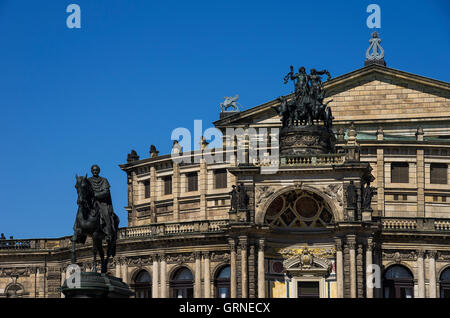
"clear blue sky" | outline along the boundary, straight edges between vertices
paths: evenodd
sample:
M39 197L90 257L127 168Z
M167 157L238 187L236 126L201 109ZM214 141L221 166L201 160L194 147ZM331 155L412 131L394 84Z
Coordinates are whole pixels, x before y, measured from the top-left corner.
M75 173L82 174L88 173L93 163L98 163L111 184L114 207L121 220L120 226L127 226L127 216L123 207L127 204L126 176L117 165L126 162L126 154L134 148L142 158L148 157L149 144L155 144L162 154L170 153L171 143L171 131L178 126L193 129L193 119L202 119L206 130L219 115L219 104L225 96L239 94L243 108L249 108L290 92L292 85L283 86L282 79L290 65L328 69L334 77L362 67L371 32L366 25L368 3L375 3L381 6L381 36L388 66L394 68L450 82L449 66L450 38L450 4L449 0L435 1L261 1L210 1L48 0L33 1L0 0L0 103L1 107L0 124L0 231L18 238L41 237L56 237L71 234L76 211ZM66 7L73 2L81 6L82 28L78 30L66 28Z

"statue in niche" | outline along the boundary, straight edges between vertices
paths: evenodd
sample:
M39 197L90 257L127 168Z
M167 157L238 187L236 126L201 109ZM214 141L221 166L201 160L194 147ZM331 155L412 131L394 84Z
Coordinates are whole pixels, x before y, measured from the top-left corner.
M347 208L356 208L357 202L357 190L354 184L353 179L348 186L347 189Z
M238 208L238 193L235 185L232 185L232 191L229 193L230 195L231 206L230 211L232 211L236 212Z
M238 202L238 210L247 210L248 208L248 203L249 199L247 194L243 183L241 183L237 186Z

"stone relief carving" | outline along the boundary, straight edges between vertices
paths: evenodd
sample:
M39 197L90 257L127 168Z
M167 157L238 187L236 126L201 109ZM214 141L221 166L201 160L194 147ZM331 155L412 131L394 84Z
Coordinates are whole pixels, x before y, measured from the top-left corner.
M188 253L190 254L181 254L167 255L167 257L166 259L168 264L176 264L180 265L184 263L194 262L195 260L195 255L192 253Z
M17 276L19 277L24 276L28 276L35 272L32 267L28 267L22 268L12 267L14 268L1 268L0 271L0 277L10 277Z
M229 262L230 258L230 254L226 252L212 252L211 255L210 260L214 262Z
M343 199L342 201L343 195L343 188L342 184L329 184L325 189L324 187L323 192L332 199L337 201L340 207L341 206L342 208L343 204Z
M336 253L336 251L335 247L327 248L311 248L306 247L302 248L289 248L279 249L276 251L284 257L282 258L290 258L297 255L302 255L307 252L317 257L324 258L334 258Z
M391 251L393 252L382 251L382 256L384 259L391 260L397 263L407 260L416 260L417 258L417 253L413 251Z
M129 258L128 261L128 265L136 266L141 267L146 265L150 265L152 262L152 258L148 256L143 256L145 257L137 257Z
M257 208L263 203L277 190L275 187L271 186L257 186L255 187L256 201L256 208Z
M313 271L317 270L329 272L332 267L332 263L328 258L318 256L317 254L313 254L313 249L304 248L299 254L295 254L287 259L283 261L283 267L288 271L299 271L297 270L306 271Z
M437 259L439 260L443 260L447 261L450 260L450 252L437 252Z

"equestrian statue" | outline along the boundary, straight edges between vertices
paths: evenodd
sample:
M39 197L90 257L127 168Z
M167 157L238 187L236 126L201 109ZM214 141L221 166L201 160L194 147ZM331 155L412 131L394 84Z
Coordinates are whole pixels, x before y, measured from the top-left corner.
M110 256L114 257L116 252L116 242L118 230L119 219L113 210L109 183L107 179L99 176L100 168L97 164L91 167L92 177L80 176L76 175L76 182L75 186L78 196L77 201L78 209L73 229L74 233L72 237L72 264L76 263L75 245L78 243L84 244L88 235L92 238L94 263L93 261L93 271L97 273L96 254L99 253L101 261L101 272L106 274L108 261ZM106 259L104 255L103 242L105 238L107 244Z

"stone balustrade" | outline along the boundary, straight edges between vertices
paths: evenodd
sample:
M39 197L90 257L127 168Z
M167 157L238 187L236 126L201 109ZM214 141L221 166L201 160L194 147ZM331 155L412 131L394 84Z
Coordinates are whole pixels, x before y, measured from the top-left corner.
M385 231L427 231L450 232L450 219L421 218L393 217L383 217L381 219L382 229Z
M416 230L417 228L417 220L414 218L383 218L382 221L382 226L383 230Z
M319 154L315 155L288 155L281 157L281 166L292 166L296 167L301 166L315 166L326 165L343 164L345 161L345 154Z
M450 231L450 220L436 220L434 223L435 230L440 231Z

